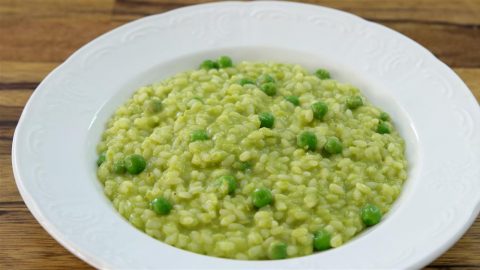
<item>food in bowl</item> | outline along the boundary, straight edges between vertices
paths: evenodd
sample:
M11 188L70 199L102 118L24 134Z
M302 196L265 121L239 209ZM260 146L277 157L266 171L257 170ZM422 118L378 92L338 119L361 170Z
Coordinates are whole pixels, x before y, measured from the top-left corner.
M122 216L139 229L151 236L173 246L206 255L245 260L278 259L301 256L338 247L351 239L368 227L379 223L400 193L407 176L407 165L404 142L387 113L371 104L356 87L333 80L327 70L320 69L312 73L298 65L267 62L244 62L234 65L230 57L222 56L217 61L205 60L197 70L183 72L157 83L139 88L126 103L119 107L109 121L97 148L99 154L97 175L104 187L105 193Z

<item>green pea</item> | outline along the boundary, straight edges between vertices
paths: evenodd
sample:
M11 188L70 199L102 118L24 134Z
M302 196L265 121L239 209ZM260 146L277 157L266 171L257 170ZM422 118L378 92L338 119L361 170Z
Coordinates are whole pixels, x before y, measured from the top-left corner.
M357 108L363 105L363 101L362 97L358 96L351 96L353 97L349 97L346 102L347 107L352 110Z
M324 149L327 153L332 154L337 154L342 152L343 148L343 146L340 140L336 137L329 137L326 142L324 146Z
M328 107L327 104L321 101L319 101L317 102L312 104L311 107L312 110L315 118L321 120L326 115L328 111Z
M208 133L204 130L196 130L191 133L191 141L199 141L208 140L209 138Z
M259 114L260 126L260 128L264 127L269 128L273 128L275 120L274 115L268 112L263 112Z
M284 98L295 106L299 106L300 104L299 98L296 96L288 96Z
M104 162L106 161L106 155L105 153L101 153L98 158L96 162L97 166L99 166Z
M162 197L158 197L151 201L151 206L154 212L160 215L166 215L170 213L172 209L172 204L166 199Z
M131 174L138 174L142 172L146 167L146 162L142 155L134 154L125 158L125 161L124 161L127 172Z
M380 121L377 127L377 133L382 134L387 134L391 132L390 127L387 123L388 122Z
M266 188L256 188L252 194L252 200L253 204L256 208L260 208L265 206L271 204L273 200L273 196L270 190Z
M208 70L213 69L217 69L219 68L219 64L217 62L210 60L206 60L202 62L200 66L201 69L205 69Z
M309 149L307 150L313 151L316 149L317 143L317 139L316 135L312 132L308 131L306 131L302 133L297 137L297 146L304 149Z
M268 74L265 74L261 76L257 79L257 84L260 85L261 85L265 83L275 83L275 79L272 76Z
M361 218L363 223L367 226L372 226L379 223L381 221L382 215L380 209L376 206L372 204L366 204L361 210Z
M240 162L239 164L239 168L241 171L245 171L250 169L252 168L252 164L248 162Z
M255 85L255 82L252 80L247 78L243 78L239 80L239 84L243 86L248 84Z
M235 191L237 187L237 182L234 176L230 175L224 175L218 179L219 184L224 185L222 184L226 184L228 187L228 194L233 194Z
M331 77L329 71L328 71L325 69L318 69L315 71L315 75L319 78L323 80L326 79L330 79Z
M330 245L331 238L331 234L327 231L323 229L318 231L314 234L313 243L314 250L319 251L323 251L331 248L331 243Z
M117 174L122 174L126 172L125 162L122 160L118 160L120 161L116 161L113 165L113 172Z
M274 242L270 244L268 252L268 257L273 260L283 259L287 258L287 246L285 243L281 242Z
M233 65L232 59L230 57L226 56L220 56L217 62L218 62L219 67L222 68L232 67Z
M153 98L153 99L148 101L144 103L144 108L147 113L152 114L160 112L162 108L162 104L161 100L157 98Z
M381 112L379 118L380 120L385 121L389 121L390 119L390 118L389 114L385 112Z
M270 96L274 96L276 94L277 88L275 84L276 83L269 82L261 85L260 88L266 95Z

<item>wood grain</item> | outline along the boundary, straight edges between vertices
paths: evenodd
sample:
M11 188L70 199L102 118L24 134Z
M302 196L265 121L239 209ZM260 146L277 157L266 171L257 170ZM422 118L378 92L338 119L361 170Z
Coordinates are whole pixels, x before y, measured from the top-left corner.
M68 252L45 232L30 214L23 203L10 203L0 205L0 217L2 221L0 236L5 246L0 248L0 258L2 258L0 264L1 269L90 269L91 267Z
M43 78L77 49L99 35L129 21L148 15L167 11L176 8L208 1L190 0L68 0L0 0L0 269L89 269L89 266L69 253L44 231L26 208L16 188L11 167L11 147L14 130L21 112L29 97ZM305 1L344 10L390 27L412 38L430 50L444 62L454 68L455 72L465 81L478 101L480 97L480 0L393 0L389 1L371 0L320 0L316 1ZM480 217L453 247L427 267L427 269L480 269Z

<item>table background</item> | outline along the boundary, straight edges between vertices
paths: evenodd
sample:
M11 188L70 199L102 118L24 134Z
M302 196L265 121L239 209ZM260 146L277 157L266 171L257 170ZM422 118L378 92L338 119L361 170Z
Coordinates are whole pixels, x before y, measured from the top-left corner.
M204 1L193 0L5 0L0 0L0 269L89 269L89 266L69 253L44 231L25 206L16 188L11 167L11 144L15 127L25 104L36 87L45 76L77 49L97 36L125 23L141 17ZM359 0L320 0L316 1L305 1L344 10L385 25L406 35L423 45L449 66L464 80L478 100L480 100L480 0L393 0L389 1ZM480 269L480 217L457 244L430 265L429 269Z

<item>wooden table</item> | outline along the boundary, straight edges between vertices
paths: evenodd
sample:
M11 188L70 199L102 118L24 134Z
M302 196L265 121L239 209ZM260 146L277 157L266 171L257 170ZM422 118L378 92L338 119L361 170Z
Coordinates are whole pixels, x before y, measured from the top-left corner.
M127 22L145 16L204 1L192 0L67 0L0 0L0 269L85 269L90 268L87 264L73 256L46 233L32 216L25 206L16 188L11 167L11 143L16 124L26 102L40 81L54 68L81 46L99 35ZM355 0L338 1L334 0L308 1L358 14L366 19L378 22L396 30L412 38L430 50L444 62L454 69L480 101L480 0L401 0L383 1L367 0L363 1ZM430 265L430 269L480 269L480 217L457 244Z

